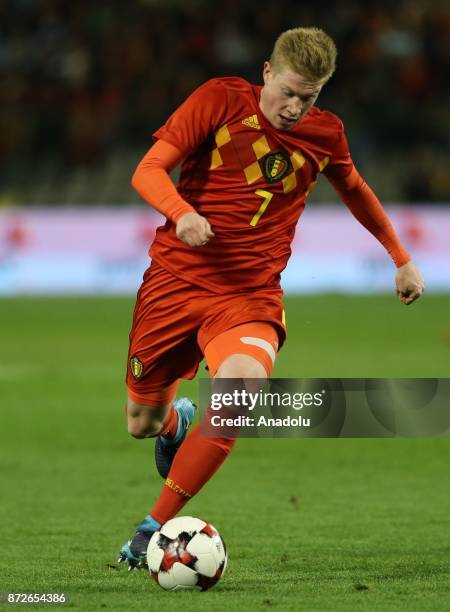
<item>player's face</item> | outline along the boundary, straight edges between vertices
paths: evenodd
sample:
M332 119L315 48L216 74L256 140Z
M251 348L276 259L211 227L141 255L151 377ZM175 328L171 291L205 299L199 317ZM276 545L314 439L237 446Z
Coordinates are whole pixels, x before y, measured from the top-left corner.
M315 102L321 90L323 83L319 82L309 82L299 74L285 68L276 73L269 62L265 62L263 74L264 80L264 86L261 92L260 107L265 116L274 128L282 130L292 129L298 121L302 118Z

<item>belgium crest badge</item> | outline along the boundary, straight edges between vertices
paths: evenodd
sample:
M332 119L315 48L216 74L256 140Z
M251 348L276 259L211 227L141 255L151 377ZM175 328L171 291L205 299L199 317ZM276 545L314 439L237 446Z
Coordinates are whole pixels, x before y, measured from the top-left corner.
M266 179L270 182L275 182L281 180L291 168L289 157L283 151L279 151L268 154L264 159L263 168Z
M142 363L137 356L133 356L130 360L130 366L131 372L133 376L135 379L139 379L142 375L143 371L144 368Z

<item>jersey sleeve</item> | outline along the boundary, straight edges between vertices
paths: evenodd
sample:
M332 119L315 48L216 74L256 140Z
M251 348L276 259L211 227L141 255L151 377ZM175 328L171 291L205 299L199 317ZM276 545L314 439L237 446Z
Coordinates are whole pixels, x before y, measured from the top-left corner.
M139 164L132 178L132 185L144 200L174 223L184 214L196 211L179 194L169 175L170 171L179 164L182 158L181 154L175 147L160 139L151 148Z
M349 148L342 121L338 118L338 136L329 162L324 171L325 176L331 180L338 180L347 176L351 173L354 166L350 153Z
M184 158L195 151L208 137L211 133L215 131L221 126L225 116L227 101L227 90L219 79L211 79L195 90L177 110L171 115L166 124L156 131L153 135L154 140L160 139L170 144L178 149Z
M410 256L397 235L380 201L358 172L352 160L342 121L336 117L338 124L338 138L329 163L324 170L325 175L356 219L369 231L376 237L388 252L398 268L411 260Z
M404 265L412 258L401 242L392 225L389 218L379 200L358 172L354 166L349 175L337 178L329 178L340 197L357 220L371 233L375 236L388 252L397 267Z

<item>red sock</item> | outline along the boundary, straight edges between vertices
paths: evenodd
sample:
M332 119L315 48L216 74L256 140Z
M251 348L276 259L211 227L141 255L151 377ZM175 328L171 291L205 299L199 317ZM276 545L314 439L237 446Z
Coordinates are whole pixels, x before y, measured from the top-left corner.
M178 425L178 419L179 421L178 413L175 409L172 404L169 409L167 416L159 435L167 436L168 438L172 438L176 436Z
M183 443L176 455L167 479L156 502L150 511L150 515L159 523L163 524L172 518L181 510L191 497L195 495L219 468L232 449L235 442L235 438L206 438L199 433L199 425L197 424Z

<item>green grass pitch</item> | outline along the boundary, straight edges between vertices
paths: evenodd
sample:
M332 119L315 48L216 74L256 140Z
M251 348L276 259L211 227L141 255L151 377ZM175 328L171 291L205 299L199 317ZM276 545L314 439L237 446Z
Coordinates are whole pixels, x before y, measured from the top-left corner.
M163 592L142 572L129 573L116 565L117 551L149 509L162 484L153 467L153 440L133 440L126 435L124 412L124 368L133 299L47 299L0 300L0 463L1 485L0 522L0 591L69 592L72 608L86 610L205 610L450 610L450 439L310 439L242 440L218 474L182 513L207 518L221 531L229 550L229 568L222 581L210 592ZM282 377L450 377L450 296L427 296L409 308L400 304L394 296L362 297L326 296L287 298L288 341L280 354L274 375ZM184 383L182 391L196 397L197 383Z

